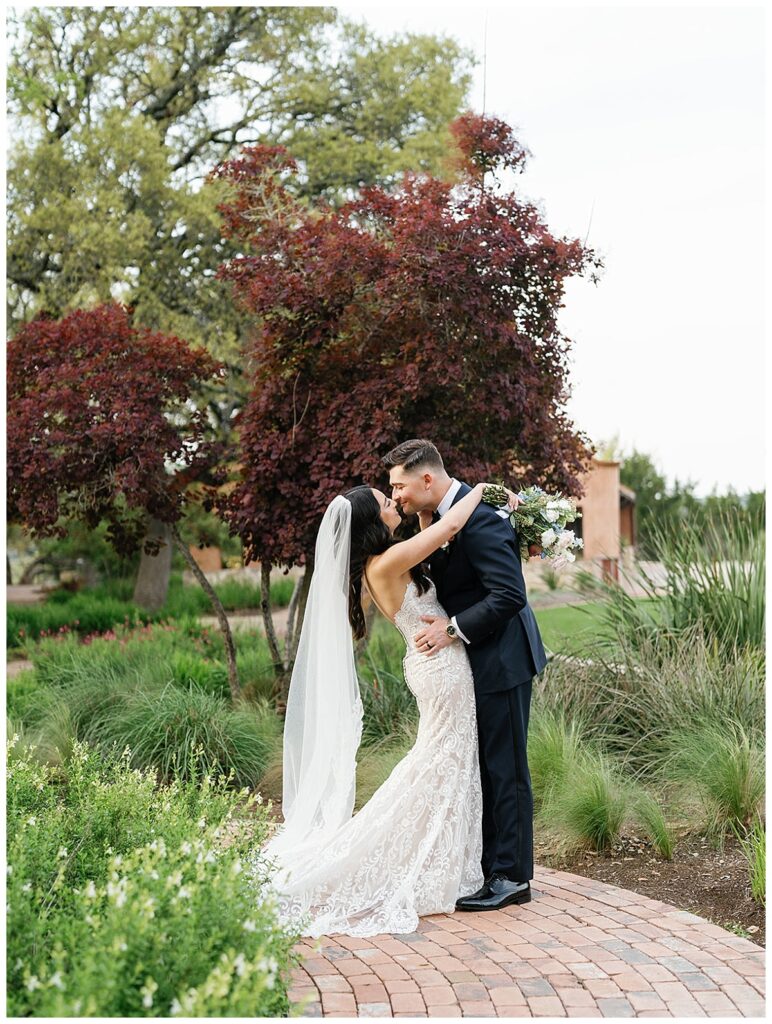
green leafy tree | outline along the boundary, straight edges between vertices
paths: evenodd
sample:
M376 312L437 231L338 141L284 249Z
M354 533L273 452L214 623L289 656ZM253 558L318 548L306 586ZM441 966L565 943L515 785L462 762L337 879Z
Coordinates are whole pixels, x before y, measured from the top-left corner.
M179 7L48 7L12 12L9 21L8 109L13 141L9 157L7 215L8 323L12 334L42 310L56 318L115 299L131 305L138 322L205 347L230 371L216 387L205 387L202 398L225 441L249 389L243 374L243 351L255 325L230 299L230 285L214 277L216 268L239 253L222 234L217 205L224 199L222 183L205 177L208 170L247 143L284 143L298 156L300 171L295 188L300 201L322 195L334 205L364 185L390 183L405 169L437 171L443 166L448 124L462 107L469 86L471 57L452 40L409 34L384 40L339 17L333 7ZM150 569L143 554L140 571Z
M460 109L469 84L468 57L453 41L410 35L381 42L361 27L342 21L332 7L40 8L21 12L9 22L12 42L8 76L9 115L15 130L8 171L8 262L10 323L14 330L43 308L54 316L116 298L131 304L140 322L202 344L231 365L234 393L215 402L225 426L238 402L240 351L248 328L213 271L236 251L221 235L216 206L222 195L217 181L204 182L206 171L246 144L279 142L291 147L301 162L300 193L335 200L364 185L388 182L404 169L436 170L442 164L448 123Z

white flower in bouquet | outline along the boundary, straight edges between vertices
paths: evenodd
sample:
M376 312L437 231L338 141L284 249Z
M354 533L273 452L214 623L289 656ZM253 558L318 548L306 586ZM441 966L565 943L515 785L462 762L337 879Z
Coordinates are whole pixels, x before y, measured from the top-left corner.
M559 551L562 551L573 546L574 546L575 538L572 530L563 530L557 538L557 547Z
M557 508L551 508L548 506L544 513L544 517L548 522L552 523L556 523L560 517L560 513Z
M543 549L547 549L557 540L557 535L553 529L549 528L541 534L541 545Z

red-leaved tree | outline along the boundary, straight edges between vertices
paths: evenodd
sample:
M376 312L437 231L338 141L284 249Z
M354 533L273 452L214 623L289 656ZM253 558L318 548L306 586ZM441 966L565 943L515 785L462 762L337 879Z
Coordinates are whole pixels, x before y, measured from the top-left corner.
M220 207L226 235L239 241L244 255L219 268L219 276L232 282L235 300L255 315L255 339L251 355L254 386L238 421L241 450L241 478L219 510L243 541L248 557L260 559L267 574L271 564L311 566L315 535L325 508L334 495L362 482L386 486L380 458L393 444L412 436L430 437L438 444L452 473L472 481L501 477L514 484L537 483L580 494L579 478L591 454L587 440L566 417L569 341L557 324L566 278L589 272L593 281L602 261L578 240L553 237L535 206L500 183L501 171L522 171L527 154L507 124L495 118L465 114L454 123L456 175L452 181L408 173L394 193L372 186L340 209L298 203L292 186L297 165L281 147L245 147L239 158L221 165L212 173L232 183L232 198ZM276 669L286 680L294 657L309 571L296 616L291 621L283 655L265 616Z
M222 376L224 369L203 349L191 349L185 341L133 325L129 308L112 303L88 310L77 310L60 320L42 316L25 325L8 344L7 489L9 518L21 523L35 536L65 536L68 522L77 519L94 529L102 519L108 523L107 535L118 553L129 555L142 545L149 554L158 550L159 542L148 535L148 518L170 525L172 538L215 605L226 640L232 695L240 696L232 638L221 603L182 540L176 525L183 513L187 492L194 481L208 480L210 488L220 482L221 447L213 441L205 412L193 400L201 385Z

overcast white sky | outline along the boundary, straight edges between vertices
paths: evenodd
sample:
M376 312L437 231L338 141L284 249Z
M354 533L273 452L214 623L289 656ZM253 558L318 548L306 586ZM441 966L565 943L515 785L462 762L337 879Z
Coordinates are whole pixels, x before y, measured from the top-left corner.
M395 6L343 3L337 9L387 35L402 31L445 33L481 55L487 39L486 111L507 120L533 155L516 186L542 205L552 233L584 238L606 258L601 284L569 282L561 329L575 340L570 414L596 443L618 434L623 448L650 452L669 479L695 480L700 494L733 486L739 491L764 487L764 13L761 7L650 7ZM483 61L475 70L472 108L483 109Z

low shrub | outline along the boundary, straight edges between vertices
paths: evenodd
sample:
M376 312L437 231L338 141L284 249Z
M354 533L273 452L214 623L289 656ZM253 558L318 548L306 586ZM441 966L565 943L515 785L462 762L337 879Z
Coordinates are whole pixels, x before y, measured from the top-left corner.
M267 836L268 817L245 790L234 794L226 777L200 774L159 787L153 774L130 769L128 753L112 759L78 742L59 774L38 761L13 738L8 749L7 1007L10 1016L130 1017L135 1016L287 1016L289 1008L287 990L297 936L279 929L263 877L243 871L242 859ZM236 829L223 842L245 801L251 813L249 829Z

